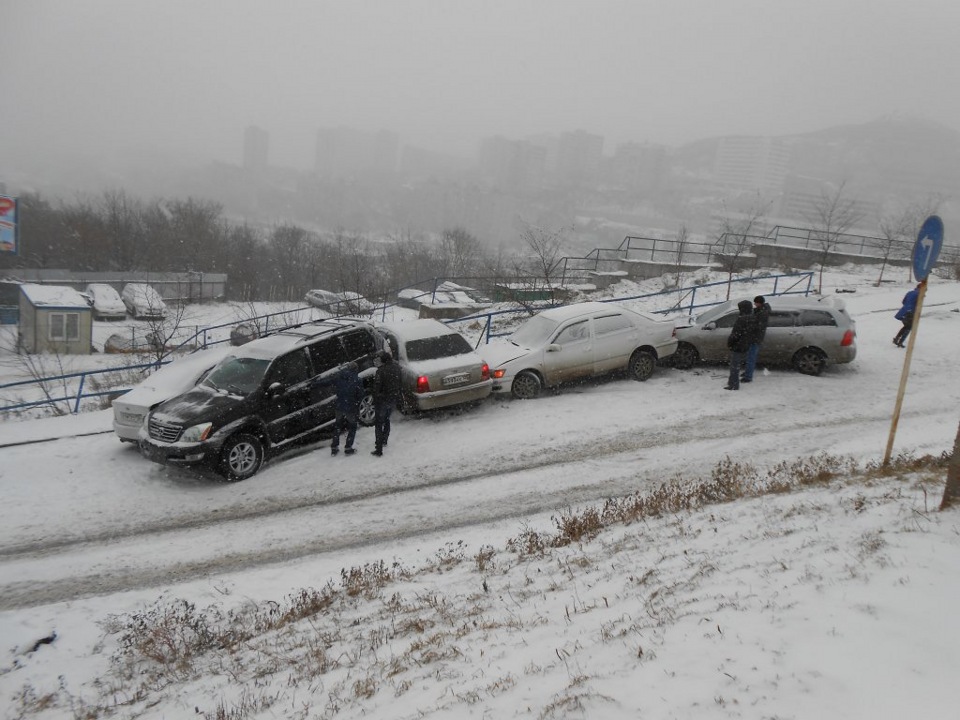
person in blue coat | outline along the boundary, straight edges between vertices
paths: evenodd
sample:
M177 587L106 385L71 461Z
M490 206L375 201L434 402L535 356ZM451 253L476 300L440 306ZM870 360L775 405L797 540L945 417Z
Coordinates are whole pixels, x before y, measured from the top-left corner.
M919 296L920 285L918 283L917 287L907 292L902 301L902 306L894 317L902 322L902 326L893 339L893 343L898 347L902 348L911 331L913 323L915 311Z
M346 430L345 446L344 451L346 455L353 455L356 451L353 446L359 422L359 416L360 404L364 394L363 384L359 377L357 364L352 361L343 366L333 381L336 391L336 398L335 409L336 417L331 446L331 453L334 457L339 453L340 435Z

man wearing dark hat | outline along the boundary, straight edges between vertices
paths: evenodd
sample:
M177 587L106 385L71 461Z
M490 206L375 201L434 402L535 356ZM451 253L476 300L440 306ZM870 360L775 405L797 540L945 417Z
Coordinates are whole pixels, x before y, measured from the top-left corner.
M744 371L740 378L740 382L748 382L752 381L757 360L767 327L771 310L771 306L766 302L764 296L759 295L754 298L753 305L753 314L756 321L755 335L754 340L748 349Z
M756 319L752 312L752 306L749 300L743 300L738 303L739 314L727 339L727 344L730 351L730 370L728 382L724 389L729 390L739 390L740 384L740 372L756 333Z
M392 355L384 350L380 356L381 363L374 378L372 388L375 411L375 448L371 454L382 457L384 447L388 444L391 427L391 414L399 399L401 390L401 370L398 364L393 361Z

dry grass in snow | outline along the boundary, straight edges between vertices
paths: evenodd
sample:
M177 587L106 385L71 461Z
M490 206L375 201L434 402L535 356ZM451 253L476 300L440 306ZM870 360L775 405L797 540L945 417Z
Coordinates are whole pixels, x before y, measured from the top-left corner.
M7 718L200 717L218 719L371 717L376 718L529 717L533 718L744 717L754 718L897 717L921 709L926 717L949 716L959 633L945 614L960 589L957 571L960 522L955 511L936 512L947 459L899 457L892 468L860 467L843 458L820 456L763 470L726 461L702 481L671 480L658 490L555 516L551 531L525 527L502 548L450 542L419 568L379 563L344 570L338 580L273 601L244 602L227 597L219 604L201 608L185 600L165 598L137 613L103 619L103 642L89 651L104 667L98 681L76 687L64 676L56 688L23 683Z

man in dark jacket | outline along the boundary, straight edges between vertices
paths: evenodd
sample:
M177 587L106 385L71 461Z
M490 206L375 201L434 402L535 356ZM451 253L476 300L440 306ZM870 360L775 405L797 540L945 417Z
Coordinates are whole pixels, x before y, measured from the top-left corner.
M752 313L752 306L749 300L743 300L738 304L739 314L727 339L727 344L730 351L730 370L728 382L724 389L729 390L739 390L741 368L744 363L750 346L754 340L756 333L757 322Z
M372 388L375 408L375 448L372 454L376 456L382 456L383 448L387 445L391 429L391 415L399 399L401 390L401 370L398 364L393 361L392 355L388 352L383 352L380 357L381 363L375 375Z
M912 328L914 316L919 295L920 285L916 285L918 286L907 293L903 299L902 306L894 317L902 322L902 326L893 339L893 343L898 347L903 348Z
M357 364L352 361L343 366L333 382L336 389L336 402L335 407L336 417L331 447L331 454L335 456L339 453L340 434L346 429L345 450L345 455L351 455L356 452L353 445L358 427L360 404L364 394L362 382L359 377Z
M761 294L754 298L753 314L756 321L755 337L748 350L745 367L743 374L740 378L740 382L752 382L754 371L761 346L765 336L771 310L771 306L767 303Z

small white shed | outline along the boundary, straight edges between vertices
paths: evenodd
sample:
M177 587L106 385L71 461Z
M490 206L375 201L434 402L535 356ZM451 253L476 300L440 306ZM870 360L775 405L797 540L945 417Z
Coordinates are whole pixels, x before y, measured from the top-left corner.
M32 353L87 354L91 353L92 331L92 310L83 296L75 289L63 286L53 286L25 283L20 286L19 345L21 352Z

